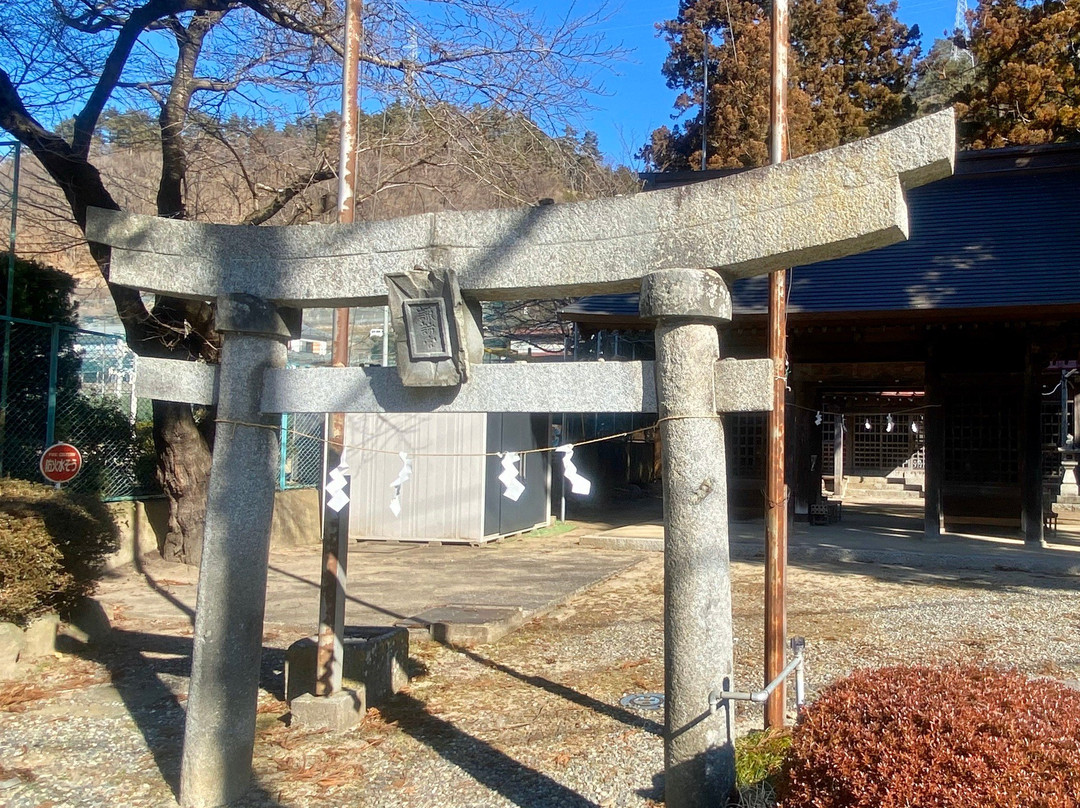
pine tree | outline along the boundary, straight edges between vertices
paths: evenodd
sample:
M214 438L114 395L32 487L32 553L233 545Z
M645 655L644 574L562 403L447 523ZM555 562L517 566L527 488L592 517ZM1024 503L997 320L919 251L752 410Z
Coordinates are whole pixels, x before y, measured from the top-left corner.
M896 4L868 0L797 0L791 9L788 113L789 153L793 157L825 149L897 126L915 116L915 104L907 94L919 53L919 30L905 26L895 18ZM707 141L709 168L763 165L768 161L769 74L770 68L769 16L765 7L749 0L682 0L677 17L658 26L672 49L662 69L670 87L681 92L674 105L679 115L697 110L696 116L674 126L657 129L641 154L652 167L662 170L697 168L701 160L701 95L704 37L708 37L709 80Z
M973 148L990 148L1080 139L1080 0L1056 0L1044 2L1023 2L1019 0L982 0L971 16L971 35L968 44L975 66L969 82L950 99L957 105L962 145Z

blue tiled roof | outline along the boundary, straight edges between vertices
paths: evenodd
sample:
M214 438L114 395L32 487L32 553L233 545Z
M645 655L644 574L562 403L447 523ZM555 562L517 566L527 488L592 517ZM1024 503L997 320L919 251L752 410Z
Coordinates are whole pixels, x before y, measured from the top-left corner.
M910 239L904 242L863 254L793 269L788 312L835 312L928 310L1080 304L1080 159L1070 150L1070 165L1035 171L1014 168L1024 160L1013 160L1011 171L981 169L987 153L961 155L956 176L909 191ZM569 320L581 314L631 317L637 314L637 294L592 296L563 309ZM732 291L735 314L763 313L767 310L768 278L764 276L734 282ZM965 158L976 165L964 171Z

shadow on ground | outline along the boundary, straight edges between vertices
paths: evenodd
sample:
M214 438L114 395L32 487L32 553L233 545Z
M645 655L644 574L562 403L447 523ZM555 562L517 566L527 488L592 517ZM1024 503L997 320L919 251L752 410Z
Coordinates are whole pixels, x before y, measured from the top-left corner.
M113 629L106 643L84 644L70 638L60 638L60 650L103 665L109 673L110 681L142 736L162 776L175 798L179 799L180 773L186 713L181 703L183 697L166 683L169 677L190 678L192 639L145 632ZM284 700L284 650L263 647L259 687L280 700ZM256 783L237 805L273 808L281 804Z
M429 747L443 758L461 769L477 781L521 808L596 808L598 804L587 799L548 776L517 761L487 743L464 732L451 723L429 713L422 702L406 694L399 694L379 709L384 720L395 723L404 733Z
M659 736L663 736L663 726L657 722L621 708L596 699L567 686L538 675L526 674L462 646L446 645L452 650L490 669L498 671L525 683L548 692L626 725Z

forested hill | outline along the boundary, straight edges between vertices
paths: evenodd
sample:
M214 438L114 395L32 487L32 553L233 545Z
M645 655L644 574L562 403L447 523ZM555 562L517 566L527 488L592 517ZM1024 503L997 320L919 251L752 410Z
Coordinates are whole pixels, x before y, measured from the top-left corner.
M363 115L360 122L357 197L357 219L383 219L444 209L476 209L531 205L546 197L561 202L631 192L637 188L634 174L608 165L599 152L594 134L568 131L559 137L549 136L526 118L488 110L393 106L381 112ZM207 222L285 225L335 221L339 114L303 117L280 126L236 117L223 121L193 115L184 135L189 152L186 179L185 216ZM107 111L92 147L92 158L122 209L152 215L161 170L161 136L157 120L144 111ZM80 278L84 295L102 282L60 192L30 155L24 153L20 193L19 254L42 259ZM0 187L11 188L10 160L0 165Z

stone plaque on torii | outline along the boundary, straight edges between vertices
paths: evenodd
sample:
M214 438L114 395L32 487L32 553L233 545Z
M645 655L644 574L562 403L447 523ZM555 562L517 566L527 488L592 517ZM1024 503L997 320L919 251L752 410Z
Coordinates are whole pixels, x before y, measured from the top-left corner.
M587 202L513 210L438 213L348 225L285 227L216 226L91 209L86 237L112 247L111 280L143 291L216 301L223 342L219 367L167 360L140 360L138 393L161 399L217 405L219 421L209 488L181 782L184 808L225 804L248 789L253 746L270 529L279 445L275 423L282 412L654 412L659 415L663 454L665 541L665 792L669 807L722 805L735 778L730 716L710 709L710 694L722 689L733 667L723 412L769 409L774 369L769 360L721 360L716 326L732 316L728 281L884 246L907 237L907 213L902 190L952 174L954 118L948 110L870 139L774 166L676 188ZM641 315L656 321L656 362L473 365L477 301L564 297L641 289ZM415 360L443 364L403 378L395 368L284 368L293 308L383 305L396 276L402 316L415 320ZM458 318L462 330L442 331L446 318ZM426 292L412 281L433 272Z

